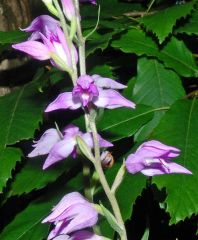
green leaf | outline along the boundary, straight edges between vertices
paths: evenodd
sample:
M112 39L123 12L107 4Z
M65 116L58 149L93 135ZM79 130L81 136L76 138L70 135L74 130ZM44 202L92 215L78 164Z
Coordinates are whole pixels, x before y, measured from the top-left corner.
M10 94L0 98L0 125L1 129L0 148L1 149L0 160L1 170L2 172L0 180L0 192L1 192L7 181L11 176L11 171L15 168L16 162L20 160L21 154L19 150L12 148L5 148L9 144L14 144L23 139L27 139L33 137L35 129L38 127L38 123L42 120L43 102L43 96L40 96L37 89L37 83L31 83L24 86L20 89L15 91Z
M64 173L65 173L69 172L71 168L74 164L74 161L71 161L68 159L59 163L45 171L41 168L44 162L44 158L34 158L32 159L28 159L26 165L22 168L20 172L18 172L14 180L11 185L11 189L8 197L16 195L21 195L25 193L27 194L35 189L41 189L47 185L48 184L53 182L60 176ZM31 177L31 181L29 181L30 175Z
M154 177L153 181L160 189L165 187L167 192L167 197L165 201L167 205L167 210L170 214L171 218L171 223L174 224L192 215L198 213L198 194L197 190L198 174L197 158L198 154L198 150L197 146L198 140L198 101L194 99L195 100L181 100L175 103L162 119L158 127L154 131L152 135L152 139L156 139L163 142L163 143L177 147L181 150L181 156L175 160L175 161L188 169L192 171L193 175L177 174Z
M149 121L153 117L153 113L155 110L149 107L142 105L138 105L135 110L124 108L109 110L105 111L105 112L101 119L97 124L98 128L102 133L107 135L109 140L116 141L125 137L129 137L133 135L140 127Z
M13 31L7 31L9 32L0 31L0 44L7 44L20 42L24 40L28 37L28 34L19 30L15 30Z
M185 33L189 35L198 35L198 10L196 9L192 14L192 15L189 20L189 21L184 24L183 26L179 27L176 31L176 33Z
M187 48L183 42L176 39L176 38L172 37L168 43L160 50L156 44L151 37L146 36L144 32L138 29L130 29L127 33L123 34L120 39L112 42L112 47L117 48L126 53L134 53L139 56L143 55L152 56L157 58L164 63L166 67L174 69L179 75L186 77L196 76L198 73L198 67L197 67L191 52Z
M0 146L4 146L7 144L13 144L23 139L28 139L33 137L35 129L38 127L38 123L42 120L42 114L45 102L43 101L45 96L38 92L37 83L33 83L25 85L21 88L10 94L0 98L0 121L1 131Z
M0 193L1 193L3 189L6 185L7 182L10 177L11 179L11 174L13 169L15 168L16 162L21 160L22 153L21 152L19 149L8 147L10 148L0 148L0 163L1 167L0 168Z
M102 50L102 51L108 47L109 43L109 42L112 38L112 36L116 33L114 32L110 32L102 35L96 32L94 32L94 34L89 37L87 44L86 52L86 56L88 56L93 53L98 49Z
M190 14L193 9L194 3L195 2L191 2L186 4L180 5L178 5L164 9L152 15L144 16L144 17L140 19L140 23L142 23L146 29L147 31L151 31L156 35L159 40L160 45L170 33L172 33L174 25L175 25L177 20Z
M141 131L136 134L136 140L140 141L145 139L148 135L152 131L154 127L156 127L168 106L169 106L177 100L185 96L185 92L180 79L176 73L171 70L167 69L160 63L156 60L151 60L144 58L139 59L137 69L138 72L135 85L133 89L133 98L136 103L145 104L154 108L158 108L159 111L155 113L155 117L149 123L142 127Z
M121 235L123 231L123 230L118 224L115 218L110 211L101 204L100 205L100 206L104 215L106 218L111 227L118 233Z

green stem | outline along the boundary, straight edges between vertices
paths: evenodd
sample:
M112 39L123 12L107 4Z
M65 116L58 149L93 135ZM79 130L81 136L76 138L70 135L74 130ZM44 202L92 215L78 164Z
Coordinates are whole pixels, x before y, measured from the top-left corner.
M127 240L127 236L125 226L122 217L120 209L116 198L114 192L112 192L108 183L105 176L104 172L102 168L100 157L100 149L97 131L96 127L95 122L93 119L89 119L90 127L92 131L94 143L95 159L94 165L97 172L99 176L99 179L107 197L112 207L113 212L116 219L118 223L123 230L122 234L120 235L121 239L122 240Z

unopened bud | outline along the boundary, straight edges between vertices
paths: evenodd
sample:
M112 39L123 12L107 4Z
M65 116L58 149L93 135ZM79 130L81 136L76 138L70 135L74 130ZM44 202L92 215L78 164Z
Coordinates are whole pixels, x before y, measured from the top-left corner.
M61 0L64 14L65 14L66 17L70 22L74 16L75 18L75 9L74 4L72 0Z
M104 151L103 153L102 151L101 158L101 163L103 167L107 168L111 168L113 166L114 162L114 158L112 154L108 151Z

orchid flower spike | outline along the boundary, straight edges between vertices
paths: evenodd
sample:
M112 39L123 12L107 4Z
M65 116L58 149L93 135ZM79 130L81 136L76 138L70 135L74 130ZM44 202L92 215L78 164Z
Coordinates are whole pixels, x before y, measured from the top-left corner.
M80 239L76 237L85 235L85 236L89 234L83 233L84 232L79 233L75 233L76 231L81 230L85 228L94 226L97 222L98 218L98 214L96 210L91 203L88 202L80 193L76 192L71 192L73 193L66 194L56 206L52 209L52 213L41 222L44 223L54 223L55 226L50 233L47 239L49 240L54 238L62 234L66 234L67 235L74 232L74 235L74 239ZM92 238L88 238L86 239L90 239ZM79 238L82 239L84 238Z
M122 89L126 87L126 86L115 81L109 78L104 78L98 75L94 75L90 76L88 75L84 75L79 77L77 81L77 85L74 87L72 92L66 92L59 95L53 102L49 104L45 111L46 112L53 111L59 109L69 109L73 110L81 107L85 108L92 104L100 108L107 108L112 109L122 107L135 108L135 104L125 98L118 92L113 89Z
M178 157L180 154L180 150L174 147L166 145L160 142L155 140L151 140L151 141L146 142L139 146L135 153L129 155L127 159L126 160L126 169L127 169L129 173L136 174L134 173L140 172L147 176L152 176L164 174L180 173L183 174L193 174L189 170L178 164L171 161L170 159L173 158Z
M77 154L77 143L76 136L80 136L86 143L92 149L94 145L92 135L91 133L82 133L77 126L70 124L63 131L63 133L59 133L56 129L51 128L44 132L40 139L33 144L34 149L30 154L29 152L28 157L35 157L40 155L44 155L48 154L48 156L45 161L43 167L43 169L45 169L59 161L60 161L66 158L70 155L74 158L76 158ZM104 139L99 135L98 135L100 147L104 148L111 147L114 145Z

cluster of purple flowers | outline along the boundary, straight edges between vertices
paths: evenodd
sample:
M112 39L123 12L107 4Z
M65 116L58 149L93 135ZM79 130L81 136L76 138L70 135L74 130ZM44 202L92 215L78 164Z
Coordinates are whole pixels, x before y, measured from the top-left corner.
M50 16L46 15L42 15L33 20L29 27L22 30L32 34L27 41L13 45L14 48L28 54L34 58L40 60L50 60L52 65L62 70L72 69L72 55L76 64L78 61L78 54L74 44L68 42L58 21ZM45 112L49 112L60 109L67 109L74 110L80 108L87 110L94 108L105 108L112 109L122 107L135 108L135 104L121 95L117 90L126 88L126 86L111 79L100 76L96 74L91 76L87 75L82 75L77 79L76 84L71 92L62 93L52 102L47 107ZM93 205L86 200L81 194L74 192L64 196L60 202L52 209L52 213L42 221L45 223L54 223L54 227L48 236L48 240L52 239L59 240L102 240L104 238L86 230L96 224L98 219L98 214ZM126 168L129 173L134 174L140 172L147 176L177 173L192 174L189 170L171 161L171 159L179 156L180 150L174 147L166 145L156 140L151 140L140 145L136 152L128 156L125 163ZM48 155L44 163L43 168L44 169L66 158L70 155L75 158L78 151L76 137L80 136L88 146L92 149L94 144L93 141L92 133L82 133L78 127L70 124L61 132L57 129L52 128L45 131L39 140L34 142L34 150L27 156L34 157L41 155ZM72 21L75 16L75 9L72 0L62 0L63 11L68 21ZM98 135L100 148L107 148L114 145ZM81 2L89 2L96 4L96 0L81 0ZM104 157L102 153L101 159Z

